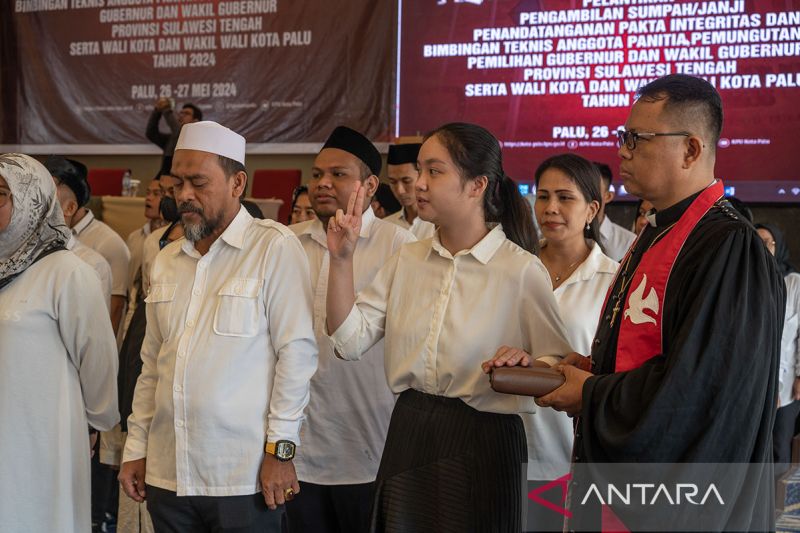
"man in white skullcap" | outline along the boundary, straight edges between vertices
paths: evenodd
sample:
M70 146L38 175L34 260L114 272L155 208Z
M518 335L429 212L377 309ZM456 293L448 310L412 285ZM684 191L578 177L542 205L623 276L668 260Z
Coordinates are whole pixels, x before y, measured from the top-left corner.
M137 501L146 500L156 531L279 532L283 504L300 490L292 461L309 392L309 382L317 367L317 350L312 323L310 277L304 251L294 233L274 221L253 219L238 201L248 181L244 166L245 138L216 123L208 121L185 125L178 140L169 178L172 182L186 237L167 245L154 260L146 302L147 328L141 351L143 368L136 385L120 477L125 494Z

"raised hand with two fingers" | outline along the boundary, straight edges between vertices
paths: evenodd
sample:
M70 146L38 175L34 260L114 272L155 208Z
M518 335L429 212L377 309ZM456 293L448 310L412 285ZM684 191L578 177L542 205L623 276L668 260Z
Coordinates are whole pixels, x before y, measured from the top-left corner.
M360 183L356 185L356 189L351 195L348 202L347 213L339 208L335 215L329 219L327 230L327 244L331 259L346 260L352 258L361 231L362 217L366 190Z

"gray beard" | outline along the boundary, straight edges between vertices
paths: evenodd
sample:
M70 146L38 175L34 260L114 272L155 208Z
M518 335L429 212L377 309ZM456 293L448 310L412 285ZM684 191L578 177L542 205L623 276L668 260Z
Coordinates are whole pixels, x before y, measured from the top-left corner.
M204 221L197 224L193 224L183 223L184 235L187 240L194 243L211 235L213 228Z
M185 209L199 215L201 220L199 223L191 223L185 222L182 215L181 220L184 230L184 237L189 241L193 243L210 236L220 225L224 214L220 213L215 219L207 219L202 209L194 207L189 204L181 204L178 209Z

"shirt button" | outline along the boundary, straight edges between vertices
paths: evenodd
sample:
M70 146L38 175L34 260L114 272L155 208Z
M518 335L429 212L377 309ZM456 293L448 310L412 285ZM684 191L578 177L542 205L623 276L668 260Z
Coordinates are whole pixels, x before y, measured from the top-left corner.
M190 319L191 320L187 320L186 325L186 326L190 328L194 327L195 322L194 321Z
M600 345L600 342L599 338L595 338L594 340L594 344L596 345Z
M179 358L183 358L185 356L185 352L183 351L179 351L177 354L177 355Z
M193 295L200 295L201 291L199 289L195 289L192 291Z
M201 270L205 269L206 265L203 263L199 263L198 265L198 269Z
M179 392L183 391L182 390L182 387L180 385L176 385L175 387L174 385L174 391Z
M184 422L181 420L177 420L175 425L180 428L183 427L184 427Z

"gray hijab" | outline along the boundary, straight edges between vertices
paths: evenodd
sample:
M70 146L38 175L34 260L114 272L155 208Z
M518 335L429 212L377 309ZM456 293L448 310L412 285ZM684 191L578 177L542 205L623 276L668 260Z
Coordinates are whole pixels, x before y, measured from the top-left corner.
M56 190L54 182L50 174L42 164L27 155L19 154L0 154L0 175L5 179L11 192L12 212L10 222L6 229L0 232L0 288L8 284L38 259L53 251L64 248L70 236L70 231L65 223L61 209L56 197Z

